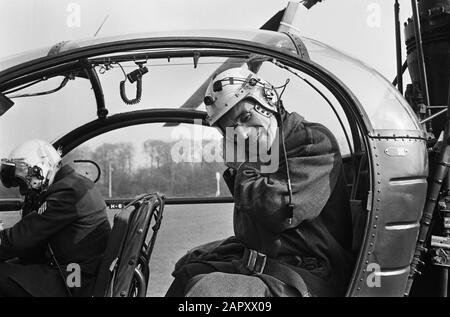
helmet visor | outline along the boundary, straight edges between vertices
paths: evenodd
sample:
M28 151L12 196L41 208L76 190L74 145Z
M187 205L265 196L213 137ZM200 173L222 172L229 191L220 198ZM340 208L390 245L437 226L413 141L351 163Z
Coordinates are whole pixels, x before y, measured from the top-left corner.
M0 163L0 179L3 185L8 188L15 187L20 186L18 185L28 184L27 180L29 173L29 169L28 165L24 162L15 160L2 159Z
M15 170L16 168L15 163L12 163L6 160L2 159L1 161L0 170L0 179L3 185L8 188L18 186L17 178L15 176Z

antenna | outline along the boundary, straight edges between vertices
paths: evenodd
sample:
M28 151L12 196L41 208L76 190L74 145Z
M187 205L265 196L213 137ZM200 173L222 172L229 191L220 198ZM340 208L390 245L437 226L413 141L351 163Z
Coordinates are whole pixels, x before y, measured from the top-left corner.
M103 21L97 30L94 35L95 38L105 23L109 16L109 14L107 14Z

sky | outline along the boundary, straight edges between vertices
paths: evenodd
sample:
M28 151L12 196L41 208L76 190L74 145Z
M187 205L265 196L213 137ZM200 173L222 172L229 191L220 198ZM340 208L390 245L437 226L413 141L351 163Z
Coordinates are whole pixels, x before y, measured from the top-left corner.
M0 36L2 44L0 51L0 58L35 48L54 44L63 40L88 38L94 35L106 16L109 16L97 36L102 36L151 31L215 28L258 28L278 11L284 8L289 1L273 0L143 0L80 0L76 1L58 0L0 0ZM393 0L325 0L309 10L303 9L295 24L304 36L316 39L351 54L377 69L388 78L395 76L395 44L393 14ZM400 0L402 23L411 15L410 0Z
M74 40L92 37L104 20L105 22L97 36L104 36L155 31L218 28L258 28L277 12L285 7L289 1L273 0L128 0L80 0L76 1L56 0L0 0L0 59L29 50L52 45L64 40ZM300 30L302 35L325 43L361 60L378 71L390 81L395 77L396 71L393 1L383 0L325 0L308 10L300 6L301 11L294 23L296 28ZM22 100L26 107L23 113L10 111L0 119L0 155L5 156L16 145L32 135L50 135L51 128L59 134L67 130L70 124L74 127L86 122L86 118L81 115L86 104L92 103L92 97L85 96L82 91L90 88L88 83L78 83L72 87L77 93L75 113L66 113L62 107L45 110L48 104L67 103L76 102L56 95L47 98L40 111L33 104L38 99ZM402 24L411 14L409 0L400 0ZM200 84L204 78L198 77L191 80L193 87ZM205 66L205 75L212 67ZM57 82L48 83L48 87L53 87ZM11 124L20 120L22 124L18 128L17 123Z

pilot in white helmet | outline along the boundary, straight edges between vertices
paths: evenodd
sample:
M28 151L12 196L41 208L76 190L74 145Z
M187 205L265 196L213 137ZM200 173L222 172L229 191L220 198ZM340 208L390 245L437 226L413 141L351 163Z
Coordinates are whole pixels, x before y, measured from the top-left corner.
M91 296L97 270L107 243L111 229L106 213L106 206L102 196L92 181L76 173L70 165L62 165L60 153L49 143L41 140L32 140L24 143L12 151L9 157L1 160L0 169L0 180L5 187L19 187L21 194L25 196L21 220L11 227L0 230L0 296ZM67 285L67 266L76 264L80 269L79 281L73 285Z

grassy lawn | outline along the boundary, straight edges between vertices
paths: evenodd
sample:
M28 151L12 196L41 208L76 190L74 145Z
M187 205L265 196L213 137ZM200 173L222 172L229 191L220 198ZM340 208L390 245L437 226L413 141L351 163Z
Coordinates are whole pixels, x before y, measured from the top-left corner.
M164 296L165 293L173 279L171 273L176 262L179 258L185 254L187 250L200 244L219 239L225 238L233 234L232 219L232 214L233 204L206 204L204 205L171 205L165 206L163 222L159 232L150 263L150 278L147 296ZM18 212L0 212L0 220L3 220L5 228L11 226L19 220L20 216ZM116 211L107 211L111 222Z

